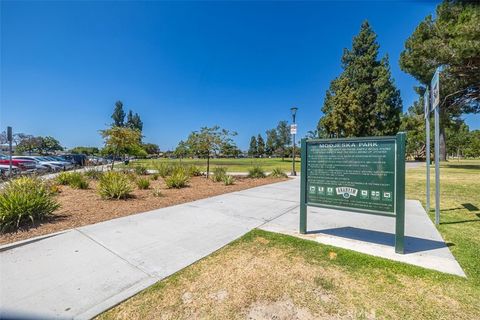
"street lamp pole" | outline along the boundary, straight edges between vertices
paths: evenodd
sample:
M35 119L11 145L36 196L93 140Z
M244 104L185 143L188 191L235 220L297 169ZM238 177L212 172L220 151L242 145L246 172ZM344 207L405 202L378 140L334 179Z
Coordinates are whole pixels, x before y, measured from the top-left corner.
M293 124L291 128L291 134L293 134L293 139L292 158L292 169L291 174L292 176L296 176L295 159L295 146L296 126L296 113L298 109L297 107L292 107L291 110Z

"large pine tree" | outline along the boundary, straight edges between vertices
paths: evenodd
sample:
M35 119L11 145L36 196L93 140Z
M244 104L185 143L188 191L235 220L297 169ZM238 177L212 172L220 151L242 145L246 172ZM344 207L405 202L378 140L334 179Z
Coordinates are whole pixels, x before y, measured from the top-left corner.
M342 58L343 73L331 82L330 88L328 89L322 110L325 115L320 119L318 129L328 135L338 137L392 135L397 134L400 124L400 115L402 111L402 104L399 91L395 86L390 71L388 56L378 60L378 52L379 46L376 40L376 35L370 26L368 22L364 22L358 35L354 37L351 50L345 48Z

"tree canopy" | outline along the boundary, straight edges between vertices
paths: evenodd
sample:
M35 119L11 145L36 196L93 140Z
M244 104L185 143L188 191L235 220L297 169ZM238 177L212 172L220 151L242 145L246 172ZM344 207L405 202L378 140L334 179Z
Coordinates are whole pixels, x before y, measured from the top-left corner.
M395 86L391 74L387 55L379 61L378 56L379 45L376 40L376 35L368 22L364 22L358 35L353 38L353 44L351 49L345 49L342 58L342 65L343 71L340 76L333 80L327 92L322 110L325 115L319 120L318 131L326 134L340 137L382 135L391 135L397 133L400 125L400 116L402 109L402 103L399 90Z
M429 84L437 67L443 66L440 78L440 95L441 99L440 118L440 143L441 159L446 160L447 149L446 136L446 129L458 122L463 114L480 112L480 5L473 1L458 1L446 0L437 7L435 19L430 14L420 23L405 43L405 48L400 57L400 68L415 77L423 86L416 89L421 97Z

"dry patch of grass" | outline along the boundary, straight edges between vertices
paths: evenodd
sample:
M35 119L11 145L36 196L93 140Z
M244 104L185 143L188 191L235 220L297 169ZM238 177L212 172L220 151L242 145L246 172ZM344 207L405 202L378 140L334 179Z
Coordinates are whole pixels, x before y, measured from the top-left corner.
M477 287L469 285L467 280L423 269L327 246L310 241L258 230L254 230L242 238L208 257L151 287L102 315L100 319L316 319L370 319L379 318L402 319L471 319L480 318L480 308L478 301L480 291Z

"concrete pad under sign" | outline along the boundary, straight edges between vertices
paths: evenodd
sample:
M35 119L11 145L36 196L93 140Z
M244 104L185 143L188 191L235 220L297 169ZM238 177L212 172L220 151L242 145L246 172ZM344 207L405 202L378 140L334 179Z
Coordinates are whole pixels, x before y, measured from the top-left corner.
M406 263L451 274L465 277L465 273L452 254L436 228L418 200L407 200L405 210L406 215L405 230L405 254L397 254L394 249L395 233L395 219L391 217L365 214L346 211L312 207L308 207L307 222L307 234L303 235L298 233L299 223L299 207L277 218L259 227L263 230L287 234L316 241L325 244L352 250L363 253Z

